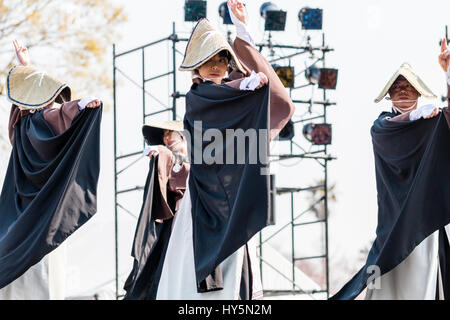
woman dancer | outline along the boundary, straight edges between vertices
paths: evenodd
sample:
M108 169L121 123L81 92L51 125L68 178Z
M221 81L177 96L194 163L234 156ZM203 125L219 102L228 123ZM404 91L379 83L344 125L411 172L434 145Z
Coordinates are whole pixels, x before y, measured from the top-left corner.
M187 162L187 147L186 140L183 135L183 123L178 121L168 121L143 126L143 134L146 141L149 145L142 153L150 158L149 170L144 191L143 202L136 230L132 253L134 260L134 265L124 287L127 292L125 299L142 300L155 299L162 266L161 260L164 256L170 236L173 223L186 188L186 182L189 172L190 166Z
M392 112L383 112L375 122L371 130L375 157L379 212L378 216L377 237L369 253L366 264L355 277L342 288L333 298L338 299L355 299L367 285L366 300L399 300L450 299L450 248L449 244L450 226L450 199L448 195L450 191L450 154L448 150L450 139L450 113L447 107L441 110L433 105L418 106L419 96L436 97L406 63L393 76L375 101L379 103L388 93L392 102ZM450 86L448 67L450 58L444 39L439 60L442 67L447 74L447 80Z
M216 142L220 140L220 133L234 129L251 129L264 130L271 139L275 138L289 120L294 111L294 106L281 82L268 62L255 48L253 41L246 28L247 15L241 1L228 1L231 16L237 28L237 36L232 49L223 36L205 19L199 21L190 38L180 70L192 72L193 85L186 99L185 129L189 136L188 143L190 151L191 167L188 186L178 212L165 256L156 299L262 299L262 290L253 236L267 225L269 208L268 177L261 174L262 165L254 165L227 163L202 159L197 163L196 154L204 155L209 150L202 141L198 147L195 135L211 129L210 133L218 133ZM213 158L223 156L227 151L219 146L211 153ZM252 157L247 152L246 157Z
M65 246L60 244L96 212L96 192L99 164L99 129L101 116L99 100L90 98L70 102L70 88L65 84L30 66L30 61L27 48L14 41L14 45L17 57L21 65L14 67L9 73L7 81L7 91L8 99L12 104L9 122L9 137L13 148L8 169L0 199L0 300L11 299L65 299ZM84 108L97 110L81 112ZM61 103L60 107L54 106L54 102Z

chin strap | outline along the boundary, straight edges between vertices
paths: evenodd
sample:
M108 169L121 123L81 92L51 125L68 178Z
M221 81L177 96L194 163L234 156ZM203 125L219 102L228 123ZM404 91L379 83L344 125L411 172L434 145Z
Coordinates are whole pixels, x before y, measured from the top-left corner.
M401 101L391 101L394 102L410 102L415 101L415 102L411 107L400 109L402 108L396 107L393 103L392 107L393 109L402 114L410 111L414 109L417 105L418 101L416 100L411 100L413 101L408 100L405 100Z

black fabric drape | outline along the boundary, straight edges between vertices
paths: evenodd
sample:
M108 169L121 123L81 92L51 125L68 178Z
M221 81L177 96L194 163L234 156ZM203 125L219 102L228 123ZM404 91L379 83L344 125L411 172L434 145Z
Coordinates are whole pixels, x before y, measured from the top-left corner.
M434 232L442 228L450 222L450 114L447 108L436 117L429 119L421 119L417 121L389 121L386 116L394 117L394 114L383 112L375 122L371 130L375 159L376 177L378 197L378 224L376 232L377 237L370 251L365 266L331 299L355 299L366 286L368 278L373 274L367 271L368 266L379 266L382 275L390 271L402 262L414 249L417 245Z
M228 129L263 132L269 128L269 85L254 91L241 91L225 85L216 85L212 81L193 85L186 97L185 131L190 135L189 153L191 157L191 167L189 184L192 206L194 257L198 292L202 292L220 289L222 282L219 264L241 247L254 235L267 225L270 218L269 189L269 176L262 173L267 165L268 134L257 137L258 142L246 140L245 147L245 160L243 164L237 164L237 151L234 154L233 164L226 164L227 154L231 155L232 149L237 150L237 146L236 141L226 139ZM225 142L216 148L211 148L210 143L217 144L215 133L212 142L200 139L208 129L214 129ZM201 155L211 152L218 159L222 159L223 163L207 164ZM256 163L251 164L250 157L256 154L260 154ZM200 127L195 126L196 121L201 121Z
M96 213L96 199L99 170L99 160L101 108L83 110L74 119L69 129L57 136L44 118L41 110L23 117L15 127L13 147L0 199L0 289L16 279L58 246L68 237Z
M162 207L157 202L161 199L158 175L157 171L158 165L158 157L153 157L150 161L148 174L144 190L143 203L137 225L133 244L132 253L134 260L133 268L125 284L124 288L127 292L124 300L152 300L156 299L157 291L163 265L165 254L170 238L173 219L164 220L162 223L156 222L152 215L153 209Z

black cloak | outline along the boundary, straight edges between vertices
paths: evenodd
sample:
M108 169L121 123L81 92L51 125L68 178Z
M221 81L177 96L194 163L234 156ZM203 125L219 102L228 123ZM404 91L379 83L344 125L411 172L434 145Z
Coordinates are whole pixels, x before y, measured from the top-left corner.
M186 112L184 120L185 131L187 135L191 166L189 184L192 207L194 257L198 292L202 292L221 289L222 277L219 264L250 240L252 236L269 224L270 219L269 174L263 174L268 165L269 94L269 85L254 91L243 91L232 88L225 84L219 85L209 82L194 84L186 97ZM228 129L248 131L267 132L262 135L257 134L257 141L245 138L245 162L237 162L237 152L232 153L236 146L236 138L228 142L226 131ZM211 148L210 143L215 144L218 138L214 135L210 140L201 138L207 129L214 129L223 139L224 143L215 148ZM210 164L202 157L198 159L204 153L214 155L218 161ZM227 155L234 156L233 164L226 164ZM260 154L256 162L250 160L255 153ZM201 120L199 127L194 124Z
M450 221L450 111L446 108L437 117L429 119L422 119L415 121L390 121L386 117L394 117L394 114L383 112L375 122L371 130L375 159L376 176L378 199L378 224L376 232L377 237L370 251L365 266L331 299L355 299L367 285L368 278L374 276L368 267L373 266L378 266L382 275L393 269L398 265L426 238L437 230L442 230Z
M15 126L13 147L0 198L0 288L4 287L19 277L59 245L96 213L96 197L99 172L99 159L101 108L83 110L74 119L70 127L60 135L56 135L49 124L44 119L42 110L22 117L19 123Z
M133 268L125 283L124 288L127 292L124 300L155 300L163 265L165 253L169 242L173 219L168 219L161 222L156 222L152 215L154 208L162 208L157 202L161 200L158 173L158 157L153 157L150 161L148 174L144 190L143 203L137 225L131 254L134 259Z

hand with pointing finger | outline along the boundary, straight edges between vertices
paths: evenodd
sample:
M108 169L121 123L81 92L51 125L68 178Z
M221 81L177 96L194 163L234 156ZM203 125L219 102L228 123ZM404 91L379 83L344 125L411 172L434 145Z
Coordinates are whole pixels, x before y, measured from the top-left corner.
M19 62L24 66L29 66L30 64L30 60L29 56L28 49L20 44L17 40L13 40L13 44L15 48L15 50L16 56Z
M450 52L447 47L447 42L445 38L441 41L441 52L439 56L439 63L442 68L445 71L443 72L448 72L450 63Z

